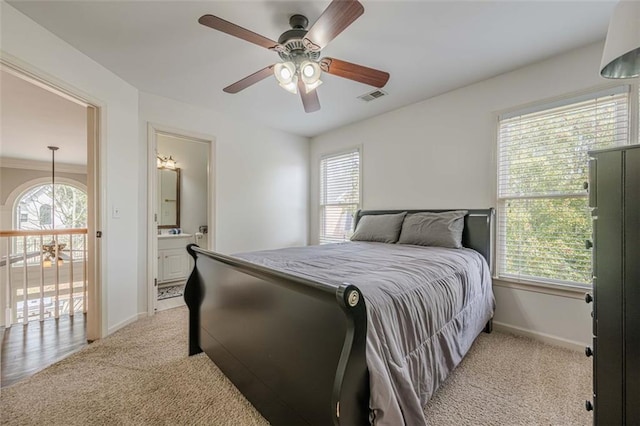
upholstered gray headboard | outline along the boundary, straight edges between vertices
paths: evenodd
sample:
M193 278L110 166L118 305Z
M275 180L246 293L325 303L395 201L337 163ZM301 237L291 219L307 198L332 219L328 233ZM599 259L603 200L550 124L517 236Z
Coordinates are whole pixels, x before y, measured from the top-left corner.
M362 216L369 215L391 214L405 212L409 214L423 212L444 212L454 210L467 210L468 212L464 219L465 223L462 240L463 246L478 251L486 259L489 266L493 269L492 257L493 227L495 211L492 207L488 209L456 209L434 210L357 210L354 220L354 230Z

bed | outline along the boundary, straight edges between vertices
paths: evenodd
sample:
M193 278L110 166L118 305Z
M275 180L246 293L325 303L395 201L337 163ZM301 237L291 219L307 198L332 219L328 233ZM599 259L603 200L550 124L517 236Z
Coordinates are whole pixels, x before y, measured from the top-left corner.
M196 262L185 289L185 300L189 310L189 355L204 351L265 418L275 425L313 425L424 424L422 407L467 352L480 331L490 332L494 306L490 272L494 209L470 210L464 218L461 249L453 249L373 242L353 242L256 252L230 256L211 252L190 244L188 251ZM357 211L354 227L364 217L398 213L447 212L443 210Z

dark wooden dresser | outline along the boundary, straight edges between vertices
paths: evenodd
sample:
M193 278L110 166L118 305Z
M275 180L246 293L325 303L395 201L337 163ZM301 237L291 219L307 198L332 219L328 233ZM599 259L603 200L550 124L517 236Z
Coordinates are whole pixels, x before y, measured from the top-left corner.
M592 209L593 226L593 294L586 294L586 303L593 303L593 346L585 348L587 356L593 356L593 401L586 401L586 408L594 412L594 425L640 425L640 144L623 147L590 152L589 204Z

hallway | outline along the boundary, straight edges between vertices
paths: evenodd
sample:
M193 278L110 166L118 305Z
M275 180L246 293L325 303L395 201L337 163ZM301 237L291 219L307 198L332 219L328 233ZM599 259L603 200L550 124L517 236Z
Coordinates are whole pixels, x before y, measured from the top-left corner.
M72 317L65 315L57 319L48 319L44 321L32 321L25 325L17 324L3 331L1 350L1 368L0 383L1 387L6 387L23 379L64 358L74 352L87 345L86 336L86 315L78 313Z

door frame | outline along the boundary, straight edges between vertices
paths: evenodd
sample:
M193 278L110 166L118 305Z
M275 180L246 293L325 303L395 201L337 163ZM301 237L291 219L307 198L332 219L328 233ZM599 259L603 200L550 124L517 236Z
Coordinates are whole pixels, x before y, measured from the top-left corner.
M98 232L105 232L106 224L101 219L107 215L101 210L107 205L105 201L106 194L101 184L105 182L106 164L105 146L101 141L106 140L105 130L101 123L106 122L106 107L105 103L69 84L40 70L12 55L3 52L0 62L0 69L73 102L85 107L87 111L87 197L88 201L87 234L87 298L88 302L87 313L86 338L89 342L103 338L107 335L107 304L106 289L102 284L106 279L106 270L101 266L107 261L103 257L107 253L102 249L105 242L105 237L97 238Z
M149 316L154 315L157 301L158 252L157 225L157 213L156 209L157 197L157 135L160 134L207 144L208 148L207 179L207 220L208 232L207 241L208 247L203 248L215 251L215 163L216 141L215 136L195 132L176 128L158 123L148 122L147 127L147 231L147 312Z

